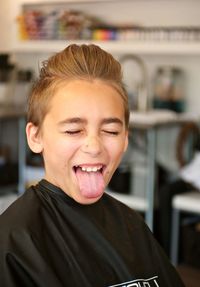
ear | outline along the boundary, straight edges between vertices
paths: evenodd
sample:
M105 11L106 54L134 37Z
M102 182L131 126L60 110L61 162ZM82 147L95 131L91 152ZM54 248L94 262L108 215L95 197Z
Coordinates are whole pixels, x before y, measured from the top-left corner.
M128 144L129 140L128 139L129 135L128 131L126 131L125 138L124 149L124 151L125 153L128 147Z
M27 141L30 148L34 153L41 153L43 149L42 141L40 132L39 134L38 131L38 127L33 124L34 123L29 122L26 126L26 131Z

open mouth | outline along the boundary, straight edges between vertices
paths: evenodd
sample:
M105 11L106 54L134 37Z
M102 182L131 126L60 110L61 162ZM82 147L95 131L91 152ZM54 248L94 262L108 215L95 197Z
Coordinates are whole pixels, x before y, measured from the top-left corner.
M83 165L77 165L73 167L76 176L79 189L82 195L86 198L96 198L100 197L103 193L105 188L104 176L103 175L105 167L105 166L101 164L93 165L85 164L81 164Z
M78 169L83 172L91 173L91 172L93 173L100 172L102 175L105 168L105 166L101 165L93 166L77 165L75 166L73 168L75 172L76 173Z

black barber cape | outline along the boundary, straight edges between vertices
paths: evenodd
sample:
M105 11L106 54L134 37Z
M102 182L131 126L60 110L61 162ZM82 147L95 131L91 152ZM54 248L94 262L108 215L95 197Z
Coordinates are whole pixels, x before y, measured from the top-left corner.
M106 194L96 203L89 205L80 205L58 188L42 179L36 187L31 187L0 216L0 287L7 287L100 287L116 286L131 287L179 287L184 286L178 276L140 216L128 207Z

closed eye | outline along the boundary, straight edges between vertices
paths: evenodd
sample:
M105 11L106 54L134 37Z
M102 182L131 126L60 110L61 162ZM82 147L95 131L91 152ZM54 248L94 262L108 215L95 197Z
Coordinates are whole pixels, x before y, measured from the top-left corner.
M71 135L75 135L81 133L81 130L68 130L66 131L65 132L65 133Z
M118 135L119 133L119 131L103 130L104 133L112 135Z

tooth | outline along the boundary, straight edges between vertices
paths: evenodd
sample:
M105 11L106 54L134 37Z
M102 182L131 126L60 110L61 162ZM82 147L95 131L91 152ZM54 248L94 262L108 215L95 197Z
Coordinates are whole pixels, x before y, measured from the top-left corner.
M99 171L102 167L101 166L91 167L87 167L81 166L83 167L80 167L82 171L89 172L95 172Z

